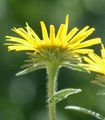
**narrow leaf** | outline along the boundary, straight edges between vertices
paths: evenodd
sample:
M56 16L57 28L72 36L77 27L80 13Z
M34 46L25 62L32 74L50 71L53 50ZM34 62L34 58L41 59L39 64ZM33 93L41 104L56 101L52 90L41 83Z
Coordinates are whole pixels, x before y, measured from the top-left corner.
M80 72L84 72L89 73L91 72L89 71L83 67L77 64L76 65L74 64L66 64L63 66L72 70L76 70Z
M82 91L80 90L82 89L77 89L69 88L71 89L66 89L58 91L50 100L50 102L51 102L55 101L53 102L57 103L63 100L64 99L65 99L70 95L75 94Z
M26 74L37 70L42 69L45 67L41 65L35 65L32 67L28 67L30 68L24 69L24 70L17 73L16 76L20 76Z
M101 116L100 114L85 108L76 106L66 106L65 109L78 111L81 112L91 115L100 120L105 120L105 118L102 114Z

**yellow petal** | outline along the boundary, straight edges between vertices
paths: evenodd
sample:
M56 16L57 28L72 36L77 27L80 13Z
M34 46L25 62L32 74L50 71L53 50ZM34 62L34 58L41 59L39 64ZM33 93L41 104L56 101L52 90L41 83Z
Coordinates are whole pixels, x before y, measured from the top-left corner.
M66 15L65 24L67 24L68 26L69 22L69 15L68 14Z
M103 62L102 58L97 55L94 53L90 53L89 56L95 63L99 64L103 64Z
M69 15L66 15L65 23L62 35L62 40L65 39L68 29L69 19Z
M78 50L73 50L73 52L80 54L88 54L94 52L94 50L92 49L76 49Z
M76 27L72 29L66 37L64 41L64 42L68 42L77 32L78 31L77 27Z
M40 22L42 31L43 39L47 44L49 41L48 33L45 25L43 21Z
M92 28L88 30L83 33L83 37L81 33L81 37L82 36L78 41L78 42L82 42L84 40L94 32L95 30L96 29Z
M95 64L90 58L86 57L84 57L84 61L87 62L87 63L93 65L91 64Z
M81 30L76 36L73 36L75 37L71 39L69 43L70 44L71 44L77 41L83 37L84 35L84 34L89 27L90 26L87 26Z
M99 38L93 38L95 39L86 40L86 41L81 43L77 46L73 49L75 49L87 47L97 44L101 43L101 39Z
M21 45L14 45L12 46L8 46L8 49L9 51L14 50L19 51L24 50L28 50L31 51L29 50L34 51L36 50L34 48Z
M30 28L27 22L26 24L26 28L29 35L37 41L35 42L40 42L40 38L38 36L33 30L31 27Z
M31 38L26 31L22 28L18 28L18 29L15 28L11 30L15 31L14 32L18 34L27 41L32 44L35 44L35 39Z
M101 73L102 75L103 71L100 67L100 66L95 65L91 65L85 64L84 66L91 71L99 73Z
M54 44L55 36L55 29L54 25L50 25L50 39L52 46Z
M61 24L57 33L56 39L59 40L57 39L62 39L62 35L64 27L64 24Z
M101 54L102 58L105 59L105 48L102 42L101 47L102 45Z
M14 42L19 43L27 46L31 46L35 47L37 45L34 41L34 44L29 43L29 42L24 39L15 37L10 36L6 36L7 40L5 41L12 42L16 43Z

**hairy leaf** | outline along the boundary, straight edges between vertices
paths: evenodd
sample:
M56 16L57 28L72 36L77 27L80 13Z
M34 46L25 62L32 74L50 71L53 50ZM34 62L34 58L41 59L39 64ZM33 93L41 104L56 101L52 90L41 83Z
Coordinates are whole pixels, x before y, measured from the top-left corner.
M34 71L45 68L44 66L40 65L36 65L38 64L35 65L32 67L27 68L22 71L18 72L16 75L16 76L20 76Z
M75 94L82 91L80 90L82 89L76 89L71 88L67 89L64 89L57 92L50 100L50 102L56 101L54 102L57 103L63 100L64 99L65 99L70 95Z
M78 111L81 112L91 115L100 120L105 120L105 118L102 114L101 116L100 114L85 108L76 106L66 106L65 109Z

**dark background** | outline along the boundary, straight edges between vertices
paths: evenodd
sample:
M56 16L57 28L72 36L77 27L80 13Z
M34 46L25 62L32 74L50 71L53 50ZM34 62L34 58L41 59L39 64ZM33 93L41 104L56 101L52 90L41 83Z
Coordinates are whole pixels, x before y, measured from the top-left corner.
M105 31L105 0L0 0L0 120L48 120L47 108L46 85L47 85L46 72L45 70L40 70L20 77L16 77L15 74L21 70L20 66L24 64L24 60L28 57L22 52L8 52L6 46L2 45L5 43L5 35L15 35L11 32L11 28L16 27L24 27L27 21L31 27L35 30L37 34L41 37L40 21L42 20L46 23L48 30L50 24L54 24L57 30L60 24L64 22L66 14L69 14L70 22L69 26L69 30L76 26L81 29L87 25L97 28L95 32L91 37L96 37L100 36L104 43ZM69 97L65 100L57 104L57 120L79 120L83 119L88 120L96 120L95 118L85 114L79 112L64 110L64 107L68 105L76 105L90 109L105 115L105 96L99 96L95 93L102 88L98 86L92 84L89 82L95 78L95 74L80 73L76 71L69 70L64 68L60 70L58 84L58 90L65 88L80 88L83 90L81 93L73 95ZM94 48L96 53L100 54L100 45L96 45Z

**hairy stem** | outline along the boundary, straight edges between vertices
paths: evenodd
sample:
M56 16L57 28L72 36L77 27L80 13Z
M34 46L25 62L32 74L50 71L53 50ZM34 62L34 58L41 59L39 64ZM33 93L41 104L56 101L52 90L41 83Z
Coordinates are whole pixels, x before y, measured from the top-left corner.
M56 110L56 106L55 101L51 102L50 101L51 97L52 99L52 95L53 97L56 91L56 84L57 80L56 82L58 70L59 65L55 62L51 62L53 63L49 63L47 66L48 81L48 99L49 101L48 102L49 106L48 104L49 110L49 120L55 120L56 119L56 115L55 112L56 114L55 108Z

